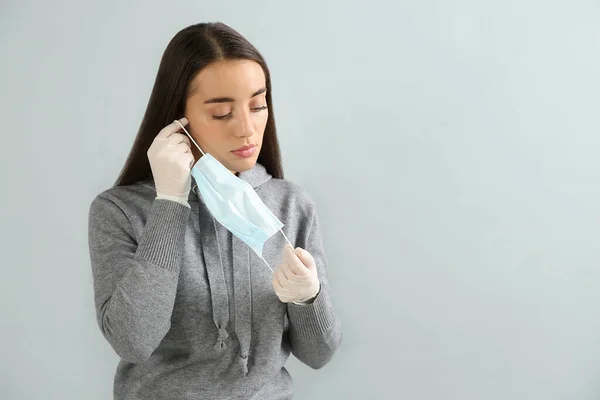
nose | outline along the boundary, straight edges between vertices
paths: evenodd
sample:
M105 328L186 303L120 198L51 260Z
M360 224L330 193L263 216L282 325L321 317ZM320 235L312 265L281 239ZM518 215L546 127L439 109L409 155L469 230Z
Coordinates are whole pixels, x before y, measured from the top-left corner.
M254 133L254 125L249 111L245 111L241 116L239 121L239 125L235 131L235 135L240 138L247 137L251 137Z

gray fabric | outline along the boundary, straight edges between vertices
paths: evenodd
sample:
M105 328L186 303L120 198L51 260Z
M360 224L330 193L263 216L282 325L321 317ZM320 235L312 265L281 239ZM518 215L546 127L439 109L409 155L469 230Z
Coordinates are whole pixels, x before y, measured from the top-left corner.
M115 375L114 388L115 399L290 399L293 392L292 380L284 365L291 352L301 361L313 368L321 368L332 358L342 339L342 331L329 297L326 269L327 263L321 240L318 218L310 197L290 181L274 179L258 163L255 168L240 174L240 178L250 183L264 202L285 224L283 230L292 243L311 252L317 264L321 290L313 303L306 305L284 304L279 301L273 290L271 270L247 246L214 220L196 193L190 192L189 207L167 200L157 200L152 180L145 180L129 186L112 188L98 195L91 204L89 218L89 242L98 322L104 336L121 359ZM277 233L266 243L263 255L273 269L280 261L285 239Z
M200 204L200 219L202 232L209 232L215 234L206 234L202 236L202 247L211 296L213 311L213 319L218 331L218 338L214 349L221 350L226 348L225 341L228 337L227 328L230 319L229 310L229 302L225 279L220 247L217 238L217 230L215 221L204 206Z

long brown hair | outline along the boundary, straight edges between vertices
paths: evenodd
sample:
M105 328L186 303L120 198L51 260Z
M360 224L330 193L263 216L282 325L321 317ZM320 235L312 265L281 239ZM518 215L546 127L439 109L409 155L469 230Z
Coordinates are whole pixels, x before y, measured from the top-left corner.
M266 79L266 99L269 112L258 162L275 178L284 178L273 110L271 83L269 70L264 59L257 49L239 33L223 23L200 23L186 28L177 33L169 43L162 57L152 92L140 127L126 162L115 185L127 185L152 176L147 152L155 137L162 128L183 116L190 83L203 68L216 61L245 59L257 62L263 69Z

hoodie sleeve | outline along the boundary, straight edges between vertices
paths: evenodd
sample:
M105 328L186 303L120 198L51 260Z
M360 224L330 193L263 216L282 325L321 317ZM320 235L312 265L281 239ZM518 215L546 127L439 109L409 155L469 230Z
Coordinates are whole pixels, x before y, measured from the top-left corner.
M318 216L313 206L307 240L306 249L314 258L321 287L319 292L313 302L305 305L299 305L289 302L287 306L290 326L290 336L292 352L301 362L315 369L323 368L332 358L342 341L342 330L341 325L336 315L330 298L326 267L327 263L320 232Z
M170 321L175 298L183 246L183 238L190 209L182 204L167 200L154 200L149 210L145 227L137 241L128 217L120 207L106 196L100 195L92 202L89 213L89 246L94 285L95 304L98 323L104 336L118 355L127 362L138 363L146 361L158 346L170 328Z

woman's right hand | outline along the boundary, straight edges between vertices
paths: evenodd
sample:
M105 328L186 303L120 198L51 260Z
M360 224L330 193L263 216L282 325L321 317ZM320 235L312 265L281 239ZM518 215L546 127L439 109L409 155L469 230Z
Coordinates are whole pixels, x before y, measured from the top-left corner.
M179 133L181 127L176 120L162 129L155 138L147 153L155 183L157 196L162 196L168 198L174 197L187 200L191 186L191 175L190 171L195 161L191 149L191 144L189 139L185 134ZM178 121L185 127L188 123L187 118L183 118Z

